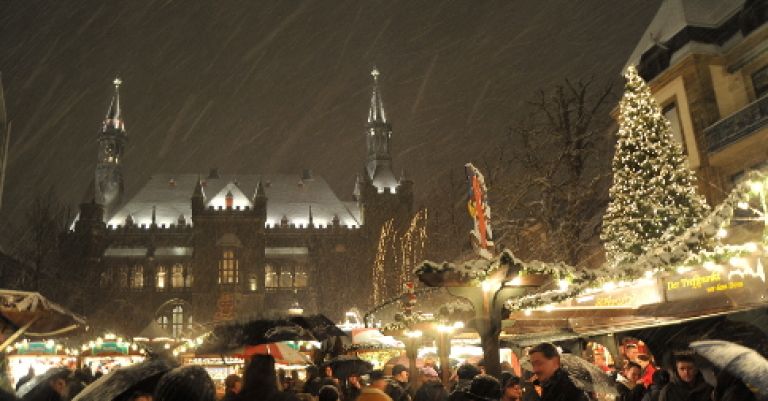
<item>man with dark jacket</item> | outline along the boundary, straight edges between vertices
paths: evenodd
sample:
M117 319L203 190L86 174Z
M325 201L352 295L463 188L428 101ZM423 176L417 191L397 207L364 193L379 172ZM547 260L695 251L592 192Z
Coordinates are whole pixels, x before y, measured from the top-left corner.
M458 379L457 385L451 393L448 399L450 401L463 401L467 400L466 394L469 390L473 379L480 374L480 370L472 364L465 363L458 367L457 372L456 372Z
M675 358L675 369L670 381L662 390L658 401L710 401L713 388L705 382L692 357L688 355L682 355Z
M422 369L422 375L425 380L414 396L414 401L447 401L448 395L447 391L439 379L437 372L432 367L426 367Z
M589 401L588 397L583 391L576 387L569 377L566 371L561 368L560 361L560 355L556 347L550 343L542 343L530 349L528 353L533 370L537 377L542 388L541 401Z
M645 388L642 381L641 373L642 369L639 364L629 361L622 371L616 385L618 396L617 401L641 401L645 393Z

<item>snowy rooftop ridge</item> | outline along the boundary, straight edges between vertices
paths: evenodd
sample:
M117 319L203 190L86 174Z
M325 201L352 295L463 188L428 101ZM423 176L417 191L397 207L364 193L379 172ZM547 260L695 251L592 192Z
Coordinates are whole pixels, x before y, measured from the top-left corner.
M310 207L314 226L329 226L337 216L340 225L353 226L360 226L360 211L355 203L343 202L338 198L324 179L316 176L311 179L302 179L301 174L250 174L248 175L222 175L218 178L202 179L206 209L226 210L226 194L232 193L232 211L243 211L252 207L252 198L246 194L254 194L258 184L261 180L267 200L267 215L265 224L272 227L279 226L283 220L287 220L290 225L308 227ZM198 180L199 174L156 174L129 200L107 219L107 225L124 226L129 216L136 226L151 226L154 212L156 225L176 226L182 218L189 224L192 216L191 198Z
M651 22L633 51L626 64L624 69L631 65L636 65L640 62L642 55L656 44L668 41L676 34L688 26L710 28L715 28L721 25L739 11L743 6L746 0L664 0Z

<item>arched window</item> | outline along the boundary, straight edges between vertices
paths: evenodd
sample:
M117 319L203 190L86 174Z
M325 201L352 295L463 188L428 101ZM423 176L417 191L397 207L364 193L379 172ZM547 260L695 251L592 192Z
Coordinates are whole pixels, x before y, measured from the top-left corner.
M100 274L99 281L99 286L102 288L106 288L110 286L111 284L112 277L111 276L111 271L107 270L106 271L102 271Z
M171 275L171 284L173 288L180 288L184 287L184 265L177 263L172 266Z
M252 291L257 291L258 283L257 285L258 282L256 274L251 274L250 273L248 282L249 284L249 290Z
M279 287L284 288L288 288L293 286L292 270L290 265L285 264L281 266Z
M294 282L294 287L301 288L308 286L308 275L306 270L306 266L302 264L295 265Z
M157 267L156 276L156 287L159 291L165 289L166 287L166 274L167 276L166 267L164 266L159 266Z
M130 283L131 289L139 289L143 288L144 284L144 271L142 265L134 265L131 271Z
M238 283L238 276L239 264L236 255L235 248L223 248L221 258L219 262L219 275L218 280L219 284L234 284Z
M172 334L174 338L180 337L184 329L184 313L182 305L175 305L172 310L172 314L171 323L172 321L171 330Z
M169 324L169 320L167 316L163 315L164 316L160 316L157 318L157 322L160 327L164 329L168 329Z
M265 266L265 288L274 288L278 287L278 276L276 270L274 266L269 264Z
M122 288L128 288L128 269L126 266L122 266L118 268L118 275L119 287Z
M186 267L185 287L187 288L191 288L193 284L193 280L192 269L190 264L189 263Z

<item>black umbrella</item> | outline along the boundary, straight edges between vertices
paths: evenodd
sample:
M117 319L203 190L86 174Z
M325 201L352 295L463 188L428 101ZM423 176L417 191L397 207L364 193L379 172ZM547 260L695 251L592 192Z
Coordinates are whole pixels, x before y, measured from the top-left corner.
M56 367L48 370L44 373L36 376L32 378L19 388L16 393L19 398L23 398L36 392L36 391L43 390L43 386L48 386L48 382L59 377L66 379L72 371L65 367Z
M241 348L245 345L255 345L286 341L296 341L300 340L317 341L312 333L297 324L285 319L274 319L270 320L256 320L244 323L234 323L217 326L212 331L198 349L197 353L206 354L224 353Z
M740 379L752 389L757 390L761 399L768 399L768 361L764 357L754 350L731 342L719 340L708 340L706 341L697 341L690 344L691 348L698 354L706 358L719 368L725 370L735 377Z
M332 337L343 337L348 335L327 317L321 314L316 314L318 315L290 317L289 320L307 330L314 336L317 341L322 341Z
M361 359L356 356L342 355L324 363L323 364L321 369L325 369L326 367L330 366L333 371L334 376L341 379L345 379L351 374L363 375L368 373L373 369L373 365L369 362Z
M610 394L617 395L616 383L612 378L595 365L588 361L572 354L560 354L561 366L567 373L570 379L576 386L584 391L592 393L593 392L606 395ZM521 367L529 371L533 371L529 357L525 356L521 361Z
M133 365L116 369L103 376L88 386L79 394L72 401L109 401L117 398L122 394L130 390L140 388L150 393L152 392L154 386L161 375L172 369L175 365L165 359L160 358L149 360Z

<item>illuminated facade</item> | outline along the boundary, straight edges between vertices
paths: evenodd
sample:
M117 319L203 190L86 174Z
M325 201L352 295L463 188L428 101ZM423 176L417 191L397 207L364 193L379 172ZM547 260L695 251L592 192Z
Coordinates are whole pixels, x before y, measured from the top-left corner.
M398 224L409 220L413 201L412 182L404 177L394 179L389 150L392 129L385 117L378 81L378 71L374 70L374 84L366 130L368 158L364 171L357 177L353 199L341 201L323 178L307 170L300 174L220 174L215 168L204 174L156 174L129 199L124 199L121 163L127 136L118 93L120 81L116 79L114 96L100 135L93 201L80 205L80 214L65 238L64 262L84 273L78 277L88 294L81 306L93 325L113 329L128 335L135 334L153 320L173 336L183 336L203 324L251 316L282 314L297 304L307 313L322 312L338 318L351 306L365 307L369 296L371 268L381 225L393 217ZM89 315L90 304L101 306ZM116 322L115 314L126 316Z
M764 1L744 0L665 0L631 55L627 65L637 65L639 72L648 82L665 115L671 123L673 134L687 154L691 168L697 173L702 192L711 204L718 204L746 170L764 165L768 157L768 40L768 12Z

